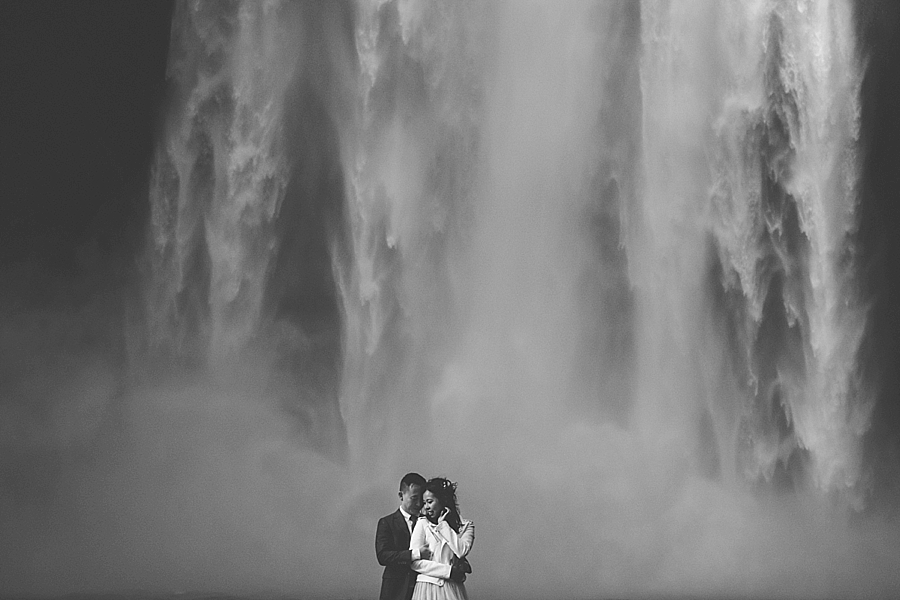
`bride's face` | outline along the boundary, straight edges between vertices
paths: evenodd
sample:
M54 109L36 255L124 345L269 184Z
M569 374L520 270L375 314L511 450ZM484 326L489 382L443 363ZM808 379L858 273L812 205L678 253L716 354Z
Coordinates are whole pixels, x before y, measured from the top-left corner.
M425 490L423 497L423 511L426 517L432 522L436 522L438 518L444 509L444 507L436 496L432 492Z

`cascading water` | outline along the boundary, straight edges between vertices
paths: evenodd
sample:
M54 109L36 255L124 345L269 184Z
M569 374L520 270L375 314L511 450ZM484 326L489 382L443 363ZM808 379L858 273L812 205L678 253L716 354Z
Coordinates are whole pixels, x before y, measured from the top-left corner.
M196 338L190 349L202 356L228 353L246 344L259 330L268 267L278 245L273 226L279 212L290 174L283 131L285 91L292 78L297 44L278 23L279 12L270 4L240 6L233 14L223 14L215 4L180 5L174 17L172 49L167 73L177 93L164 141L158 148L151 185L152 252L151 338L154 344L177 344L190 335Z
M856 204L859 66L854 51L850 7L842 3L749 3L736 7L651 3L642 10L645 191L639 209L648 229L641 234L636 264L638 288L647 288L643 338L650 347L638 353L647 360L638 377L643 386L664 385L637 396L652 399L648 412L657 410L659 397L674 397L676 404L660 414L665 419L697 419L697 413L714 425L710 433L721 467L745 481L786 481L806 474L816 488L861 500L860 447L869 419L870 401L855 376L857 353L865 321L865 306L857 296L853 258ZM675 372L654 376L661 362L671 364ZM686 388L671 390L672 381L684 381Z
M334 177L326 160L310 158L309 145L328 155L327 141L319 130L301 121L316 117L318 106L307 89L311 78L324 90L326 77L309 77L309 71L329 71L304 49L318 43L315 34L303 31L304 16L320 14L315 8L274 2L217 4L198 2L179 4L174 15L168 73L172 91L163 140L159 143L150 178L151 226L145 299L146 333L141 345L153 356L161 354L227 372L250 355L262 354L268 395L276 396L296 417L306 439L318 447L341 455L345 440L335 399L338 341L332 333L335 309L319 309L328 302L330 270L327 266L326 216ZM290 110L304 112L300 120Z
M370 520L390 508L392 482L409 469L459 478L464 511L486 525L476 550L472 590L572 594L728 591L739 593L799 592L827 554L793 555L838 533L813 534L779 505L759 506L752 491L774 489L793 499L834 497L859 509L867 492L860 450L872 407L855 362L867 317L854 263L859 75L849 6L844 2L475 3L360 2L353 10L286 3L184 4L176 11L169 73L176 90L153 170L146 343L214 366L238 357L263 356L265 389L296 390L293 414L303 422L301 438L336 461L324 474L341 481L345 505L320 509L351 540L368 539L373 521L335 522L335 512L385 489L385 505L363 509ZM555 526L549 516L585 514L586 524ZM851 587L831 580L811 592Z

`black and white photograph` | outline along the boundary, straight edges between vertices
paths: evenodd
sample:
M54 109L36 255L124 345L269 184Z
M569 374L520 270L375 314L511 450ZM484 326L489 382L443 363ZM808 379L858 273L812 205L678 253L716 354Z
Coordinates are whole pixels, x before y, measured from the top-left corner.
M900 597L900 3L887 0L0 0L0 600L868 600Z

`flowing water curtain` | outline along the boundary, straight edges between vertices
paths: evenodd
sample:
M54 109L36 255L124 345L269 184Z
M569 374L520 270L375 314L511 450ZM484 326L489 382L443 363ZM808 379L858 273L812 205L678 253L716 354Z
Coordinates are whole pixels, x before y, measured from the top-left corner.
M677 355L694 355L678 365L705 384L698 389L700 412L709 415L723 476L778 485L811 486L859 501L861 438L868 424L870 403L856 377L856 356L865 321L865 308L856 294L856 267L853 263L856 197L859 66L855 55L851 7L844 2L812 3L669 4L653 2L643 6L646 193L643 208L647 236L663 257L670 248L685 266L663 274L648 266L641 274L666 281L677 293L662 306L650 302L651 310L666 314L681 296L703 299L704 313L691 313L687 303L675 321L695 326L671 334L678 342L666 348ZM685 62L698 49L711 54L701 60L712 76L699 76ZM644 338L653 346L672 342L646 330ZM707 35L695 27L708 19Z
M718 182L726 194L714 194L721 216L745 210L745 232L730 231L724 218L718 222L717 238L724 286L746 299L736 317L744 359L739 369L747 376L747 401L741 416L739 440L743 475L749 479L782 480L840 494L858 506L865 492L860 483L861 442L868 425L871 402L857 378L857 355L867 313L858 295L856 266L853 261L856 221L858 165L856 159L860 67L855 54L851 8L847 3L785 3L755 16L754 24L762 55L756 59L758 74L753 94L740 85L720 120L719 147L743 146L744 164L752 167L737 176L720 170Z
M631 282L635 287L636 319L636 380L633 428L652 459L653 470L648 479L667 489L687 473L698 472L728 478L727 431L731 415L714 403L719 390L722 370L718 363L718 333L705 323L704 270L707 251L707 195L710 184L708 158L710 117L723 93L724 66L718 62L720 48L716 46L717 17L728 8L715 3L653 1L641 3L641 15L642 189L636 202L629 207L628 263Z
M360 77L359 112L352 129L342 135L351 252L336 264L345 314L344 412L349 422L366 425L362 438L414 415L425 424L436 410L466 411L462 404L483 392L473 379L504 390L493 411L518 410L524 420L534 412L555 410L548 398L590 396L591 412L598 409L596 362L588 350L609 347L612 339L596 342L621 315L627 285L617 232L619 196L628 197L632 174L622 165L635 156L630 132L619 131L610 122L637 122L622 116L622 105L636 100L636 88L629 98L609 81L624 74L633 62L619 55L628 46L623 5L589 4L571 6L424 2L377 2L359 4L357 38ZM517 376L520 367L554 391L543 396ZM616 238L597 240L597 228L609 229ZM527 388L517 401L509 391L519 386ZM606 193L606 204L598 209L598 197Z
M453 260L461 219L465 219L476 158L479 100L477 19L470 16L484 7L458 4L366 1L357 5L356 42L359 80L355 119L338 124L346 190L347 250L333 253L344 318L344 365L342 410L351 428L351 443L357 450L376 439L400 440L393 430L398 422L410 422L423 414L429 364L438 333L446 330L454 314Z
M290 173L283 134L285 91L292 78L299 54L292 26L290 5L277 2L197 2L178 3L173 22L168 74L174 89L163 138L158 146L151 176L151 273L148 300L150 346L202 360L242 350L259 329L269 264L278 244L273 227L278 215Z
M865 326L866 308L858 293L857 266L854 262L857 220L859 166L856 152L859 130L859 91L862 70L856 54L852 7L848 2L837 1L829 3L809 2L786 6L781 18L785 24L783 80L795 75L799 80L797 88L798 128L790 134L797 154L784 190L797 202L800 228L809 243L808 263L805 267L804 323L808 328L803 349L806 371L805 386L790 397L790 411L799 446L810 452L812 483L822 490L846 493L857 505L864 490L859 488L862 438L870 423L871 399L863 383L857 380L857 355ZM778 33L770 28L769 35Z

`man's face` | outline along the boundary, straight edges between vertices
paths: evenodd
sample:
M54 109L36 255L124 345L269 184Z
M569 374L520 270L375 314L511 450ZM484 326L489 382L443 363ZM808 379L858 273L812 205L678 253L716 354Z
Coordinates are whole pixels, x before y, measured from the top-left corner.
M412 484L405 489L400 491L401 507L408 513L413 516L418 516L422 506L422 497L423 489L421 485Z

